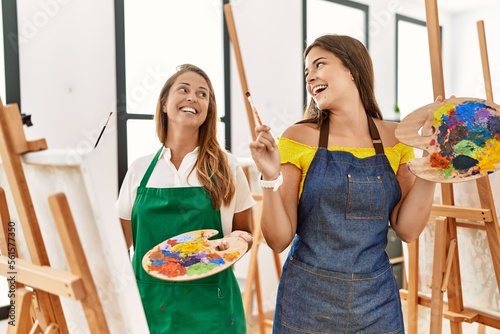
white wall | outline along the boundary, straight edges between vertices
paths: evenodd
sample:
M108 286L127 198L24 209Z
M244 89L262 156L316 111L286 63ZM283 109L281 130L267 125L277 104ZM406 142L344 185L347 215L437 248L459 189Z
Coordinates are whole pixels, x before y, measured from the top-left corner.
M50 148L83 148L92 146L109 113L115 110L116 90L114 16L113 1L87 0L41 0L37 1L18 1L21 79L22 112L32 115L34 126L26 129L28 138L46 138ZM302 0L236 0L232 5L249 87L263 121L271 125L275 135L279 135L287 125L299 120L303 108L302 93L303 86L302 41ZM446 95L483 97L484 92L475 20L485 19L494 89L498 92L500 84L500 50L500 23L498 19L500 3L483 10L474 10L458 15L440 13L440 22L443 27L443 61ZM425 11L423 4L410 0L357 0L370 6L370 49L375 67L376 92L382 111L392 110L395 99L395 12L425 21ZM236 64L231 62L232 119L233 153L242 159L249 156L248 143L251 139ZM263 250L261 270L264 279L263 291L267 309L274 306L274 265L269 254ZM102 140L116 142L116 114L114 114ZM112 145L108 157L109 168L117 172L117 145Z
M470 96L480 98L486 97L481 59L480 54L477 27L477 21L484 20L486 40L488 52L489 65L491 73L491 81L493 89L493 96L494 100L498 101L500 90L500 47L500 22L497 17L500 13L500 2L487 8L471 11L461 15L457 15L454 19L454 32L451 37L452 43L452 67L454 70L450 77L453 82L453 93L457 96Z

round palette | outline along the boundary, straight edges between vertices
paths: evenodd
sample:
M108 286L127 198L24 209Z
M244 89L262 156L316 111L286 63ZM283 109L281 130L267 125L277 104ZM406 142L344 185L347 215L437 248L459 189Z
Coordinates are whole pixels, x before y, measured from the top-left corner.
M405 144L427 151L429 155L425 157L411 160L408 163L409 170L414 174L424 179L442 183L461 182L485 176L500 169L500 106L486 100L471 98L453 98L429 104L414 111L402 120L396 130L396 137ZM434 133L430 136L422 136L418 133L427 119L429 112L433 112L434 118L433 123Z
M145 271L150 275L159 279L171 281L186 281L198 279L210 276L220 272L230 267L246 253L249 244L243 239L239 237L226 237L225 239L229 245L228 249L219 251L217 247L222 239L212 240L207 239L218 234L218 230L208 229L184 233L168 239L153 248L145 254L142 260L142 264Z

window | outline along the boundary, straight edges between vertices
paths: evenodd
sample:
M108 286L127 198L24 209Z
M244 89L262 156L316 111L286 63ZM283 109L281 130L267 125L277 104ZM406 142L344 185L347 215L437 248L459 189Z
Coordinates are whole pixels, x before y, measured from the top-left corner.
M342 0L303 0L303 39L305 42L304 48L320 35L329 34L349 35L359 40L368 48L368 28L369 6L350 1ZM307 105L308 95L305 86L305 79L304 81L304 97Z
M228 142L230 138L226 138L230 128L229 119L225 114L229 107L226 97L226 87L224 74L225 64L225 49L230 43L225 43L223 19L223 1L190 0L174 1L153 0L144 2L128 0L118 0L114 3L116 7L117 55L117 77L119 180L120 185L130 163L139 157L157 151L161 146L156 136L153 118L159 93L166 79L174 72L177 65L184 63L191 63L202 68L210 77L215 91L219 113L225 129L219 133L221 143Z
M314 39L320 35L327 34L339 34L351 36L359 40L368 48L368 14L369 6L350 1L342 0L304 0L303 6L306 20L304 38L307 44L311 43Z
M430 57L428 41L428 36L425 22L403 16L398 14L396 17L396 106L400 112L400 117L403 118L413 111L433 101L432 78L430 63Z

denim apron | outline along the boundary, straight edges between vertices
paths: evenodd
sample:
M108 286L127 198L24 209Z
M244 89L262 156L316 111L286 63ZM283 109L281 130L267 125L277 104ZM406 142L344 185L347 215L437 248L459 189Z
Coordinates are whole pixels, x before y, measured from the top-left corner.
M176 235L194 230L205 229L214 229L219 231L218 238L223 236L220 212L213 209L210 196L203 187L161 188L146 188L147 183L162 152L161 148L148 168L137 190L137 196L132 209L132 224L134 247L132 263L151 334L170 333L219 333L246 334L246 323L239 286L232 269L225 270L212 276L193 281L173 282L156 279L146 273L142 266L142 259L146 252L158 244Z
M376 155L361 159L348 152L327 150L329 121L325 120L321 126L319 146L305 179L303 190L298 207L298 221L297 232L284 267L279 286L273 329L273 333L361 333L366 334L405 333L399 291L386 251L389 215L401 196L400 186L386 156L376 126L369 116L368 121Z

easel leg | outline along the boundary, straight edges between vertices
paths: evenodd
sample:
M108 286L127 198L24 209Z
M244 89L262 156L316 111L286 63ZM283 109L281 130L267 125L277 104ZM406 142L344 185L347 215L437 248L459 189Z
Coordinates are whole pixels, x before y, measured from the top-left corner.
M70 271L84 279L85 297L81 301L84 312L91 332L105 334L109 333L107 321L102 311L103 309L87 261L81 259L86 259L82 244L81 244L73 217L66 197L62 192L49 197L49 203L54 219L65 253Z
M486 334L486 326L485 326L481 324L480 325L479 323L478 328L477 334Z
M30 315L32 295L31 291L25 288L21 288L17 290L17 302L18 312L16 312L16 324L17 325L13 326L9 324L7 328L7 334L22 334L29 333L32 327L33 323L29 319L31 318Z
M449 218L448 227L448 236L447 240L448 246L447 253L448 251L448 257L451 261L451 265L447 268L446 274L449 275L449 281L446 275L447 286L443 286L443 287L447 293L448 301L448 307L450 311L460 313L464 310L462 293L461 278L459 262L458 247L452 247L457 245L451 242L457 242L457 228L455 223L455 219ZM462 322L458 320L450 320L450 328L452 334L462 334Z
M263 307L262 293L261 289L259 272L258 267L259 266L256 266L255 275L256 275L255 280L255 291L256 295L257 303L259 318L259 322L261 333L261 334L265 334L266 321L264 312Z
M489 246L496 278L497 284L500 290L500 231L498 217L495 215L493 215L493 221L489 222L485 222L485 227ZM476 180L478 191L480 198L480 202L482 207L491 208L493 212L496 212L493 195L492 196L491 186L490 182L489 177L484 177Z
M15 281L16 301L22 303L16 309L14 322L17 326L8 326L8 333L28 333L30 326L36 321L31 318L31 313L35 314L34 318L38 319L36 323L36 328L44 328L45 324L46 324L44 315L41 312L38 301L36 291L32 292L24 287L25 286L19 282ZM17 259L17 241L15 235L12 238L11 228L15 229L15 225L11 225L11 219L7 204L6 196L4 189L0 187L0 221L1 225L0 234L0 253L7 255L13 256Z
M260 244L264 241L259 221L254 220L253 232L254 236L254 242L251 250L250 251L250 258L246 284L242 297L247 321L249 320L252 312L251 306L251 302L255 293L258 311L259 323L260 330L262 334L266 333L266 327L268 323L264 313L262 295L258 264L258 253ZM261 202L260 200L256 218L261 216ZM281 270L280 262L276 263L276 268ZM252 290L255 286L255 291ZM276 255L275 260L276 262Z
M441 288L445 265L446 250L447 220L448 219L440 217L435 220L434 250L433 269L431 302L430 331L431 334L437 334L442 333L443 305L443 292Z
M408 327L407 330L409 334L418 334L418 282L419 260L419 239L413 242L408 244L409 262L408 287L407 310Z
M261 240L261 235L260 224L255 224L253 232L254 234L254 242L252 247L250 251L250 259L245 288L243 294L243 303L247 321L252 313L251 303L253 296L253 287L258 270L257 269L257 261L258 251Z
M456 247L450 255L452 259L451 270L449 273L449 280L446 288L448 300L448 306L449 310L460 314L464 309L462 296L461 279L458 250ZM446 250L449 252L451 240L457 240L457 234L456 219L449 217L447 220L446 234L444 235L442 240L446 240ZM455 202L454 197L453 184L441 184L441 189L443 204L448 205L454 205ZM459 321L450 321L451 334L462 334L462 323ZM442 280L440 286L442 288ZM445 270L445 267L441 267Z

